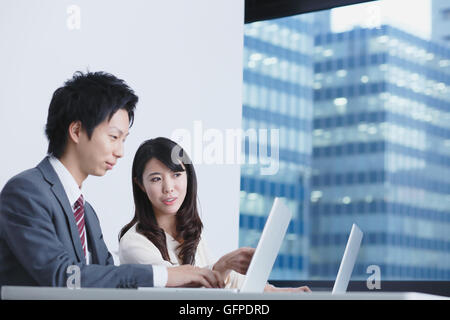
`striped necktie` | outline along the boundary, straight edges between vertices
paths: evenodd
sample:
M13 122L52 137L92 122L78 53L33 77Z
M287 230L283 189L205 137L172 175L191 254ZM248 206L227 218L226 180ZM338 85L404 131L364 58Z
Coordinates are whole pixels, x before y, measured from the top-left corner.
M74 205L74 213L75 219L80 236L83 251L85 255L86 256L85 229L84 210L83 195L80 195L80 196Z

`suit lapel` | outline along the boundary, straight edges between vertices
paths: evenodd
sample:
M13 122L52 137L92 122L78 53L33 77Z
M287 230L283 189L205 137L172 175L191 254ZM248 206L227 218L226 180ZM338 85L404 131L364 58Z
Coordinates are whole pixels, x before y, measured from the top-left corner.
M59 202L61 206L66 217L67 224L70 231L72 242L79 262L86 262L82 246L73 211L65 191L56 173L50 163L47 156L38 166L45 178L52 186L51 188L55 196Z
M97 242L96 235L100 234L96 227L97 223L96 218L94 214L93 210L88 202L86 202L85 205L85 213L86 227L88 243L89 250L91 251L91 259L90 263L93 264L97 264L99 263L98 258Z

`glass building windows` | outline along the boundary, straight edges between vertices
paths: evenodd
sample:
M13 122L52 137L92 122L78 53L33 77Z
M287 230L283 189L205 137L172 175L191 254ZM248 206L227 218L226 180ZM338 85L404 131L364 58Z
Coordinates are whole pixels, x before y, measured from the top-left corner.
M253 23L245 26L244 52L243 129L262 128L279 129L279 169L276 175L261 176L258 165L244 163L241 172L241 200L240 245L256 245L274 196L284 196L295 216L271 275L271 279L330 279L335 277L351 225L357 222L366 233L354 273L355 277L366 278L365 269L370 263L379 265L385 279L450 279L450 180L450 49L389 25L381 25L377 28L357 27L345 32L321 31L315 34L313 26L317 19L330 19L329 15L307 15Z

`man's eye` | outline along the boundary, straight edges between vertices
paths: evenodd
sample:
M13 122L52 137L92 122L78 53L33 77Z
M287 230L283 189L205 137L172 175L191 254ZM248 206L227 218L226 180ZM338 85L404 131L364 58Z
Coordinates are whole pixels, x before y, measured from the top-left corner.
M154 177L156 178L152 178L151 181L152 182L156 182L160 180L160 178L158 177Z

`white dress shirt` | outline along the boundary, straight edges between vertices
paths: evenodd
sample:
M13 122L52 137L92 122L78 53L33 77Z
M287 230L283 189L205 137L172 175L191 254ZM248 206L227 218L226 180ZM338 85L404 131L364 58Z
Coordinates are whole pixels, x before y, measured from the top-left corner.
M54 157L50 157L49 161L52 166L57 174L60 181L68 198L73 212L75 212L74 207L76 202L82 194L81 190L76 182L74 178L64 165L58 159ZM86 229L86 223L83 229L84 242L86 246L86 264L90 265L90 253L88 245ZM83 194L83 206L86 201Z
M60 180L68 199L74 213L74 205L82 193L82 192L71 173L67 169L58 159L54 157L50 157L49 160L57 175ZM154 265L156 266L152 266L153 270L153 281L155 287L165 287L168 279L167 268L159 265ZM87 254L86 259L86 264L89 264L91 260L90 255L87 238L86 227L86 223L84 229L84 234ZM84 202L86 202L86 198L83 194Z
M165 232L167 249L169 256L171 262L164 260L158 248L146 237L136 231L136 224L122 236L119 245L119 258L121 264L151 264L155 266L158 265L169 267L179 266L181 262L178 258L178 246L181 244L169 234ZM210 256L209 251L202 237L199 242L195 256L195 266L201 267L212 268L215 262ZM246 277L232 270L231 272L225 281L225 288L241 288Z

